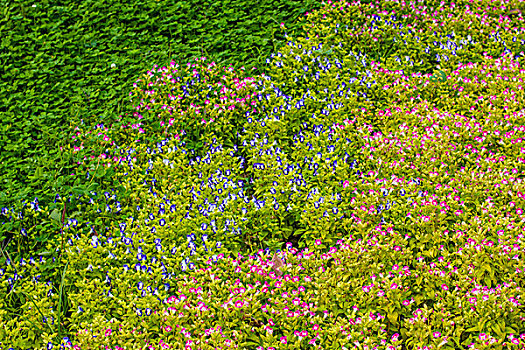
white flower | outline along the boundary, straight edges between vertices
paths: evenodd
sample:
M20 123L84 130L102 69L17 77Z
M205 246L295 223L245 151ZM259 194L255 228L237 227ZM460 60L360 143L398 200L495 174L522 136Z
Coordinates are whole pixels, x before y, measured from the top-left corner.
M111 65L111 68L115 68L116 66L115 62L114 64L113 62Z

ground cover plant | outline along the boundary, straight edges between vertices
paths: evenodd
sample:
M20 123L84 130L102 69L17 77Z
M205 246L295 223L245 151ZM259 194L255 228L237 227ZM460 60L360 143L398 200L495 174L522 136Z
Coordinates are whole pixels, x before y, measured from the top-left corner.
M525 274L523 235L523 130L523 47L525 43L521 1L469 1L452 2L332 2L303 19L304 37L287 36L286 45L270 55L268 75L254 75L244 69L224 68L201 56L185 64L174 61L155 66L137 79L128 98L131 108L111 125L77 125L69 150L87 190L58 195L46 205L35 198L21 212L1 208L17 249L2 251L0 345L14 349L67 347L79 349L214 349L218 348L273 349L522 349L525 339L523 292ZM102 187L91 188L103 175L113 179ZM94 154L86 145L98 144L103 152ZM40 254L33 254L36 244L44 245Z
M58 2L45 0L2 1L0 19L1 46L0 112L2 116L0 126L0 207L16 207L20 210L23 202L28 203L35 197L47 203L53 200L56 193L70 193L72 188L86 190L76 170L77 164L61 152L70 142L75 126L82 122L90 126L97 124L112 125L117 116L128 111L127 96L131 83L153 63L168 62L174 59L184 64L194 56L213 58L218 65L232 64L235 69L245 66L248 71L257 66L258 75L266 71L265 58L283 44L285 31L280 28L281 23L287 23L287 32L291 33L301 28L295 19L322 5L321 1L314 0L266 1L202 1L148 0L135 2L94 0ZM111 174L101 178L111 183Z

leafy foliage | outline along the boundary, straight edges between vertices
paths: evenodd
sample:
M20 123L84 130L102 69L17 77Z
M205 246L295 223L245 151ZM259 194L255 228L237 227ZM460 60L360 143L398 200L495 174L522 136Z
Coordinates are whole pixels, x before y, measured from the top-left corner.
M449 3L430 1L408 5L395 2L331 3L307 16L303 37L286 36L286 44L267 59L268 73L248 77L243 69L217 66L213 59L194 59L185 65L174 60L146 71L133 85L126 111L107 123L88 119L71 125L69 142L62 144L61 159L75 175L64 178L51 200L36 198L3 209L0 285L0 346L49 349L60 344L77 348L203 348L235 347L251 349L306 348L467 349L521 348L525 337L522 287L525 281L523 229L523 113L520 103L524 73L520 66L525 39L518 25L522 13L509 17L507 10L484 1ZM522 2L510 1L506 6L521 10ZM43 169L35 172L35 178L46 176Z

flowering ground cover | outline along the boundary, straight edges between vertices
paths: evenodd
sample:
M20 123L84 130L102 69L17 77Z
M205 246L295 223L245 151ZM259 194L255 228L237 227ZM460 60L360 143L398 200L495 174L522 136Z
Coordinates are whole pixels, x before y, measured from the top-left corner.
M42 204L35 198L21 214L2 208L22 247L44 229L61 231L46 242L47 251L37 257L22 251L1 257L0 343L7 348L146 349L523 349L525 340L523 293L525 278L523 155L524 110L521 105L525 72L520 66L525 42L521 1L457 1L453 2L329 2L323 10L309 14L304 21L305 37L288 38L286 45L269 57L270 75L255 75L216 65L202 56L187 64L156 65L137 79L129 96L131 110L112 125L78 125L70 150L89 183L110 171L115 183L106 190L57 195L54 203ZM94 144L104 145L104 153L91 154ZM64 208L74 208L76 214L66 218Z

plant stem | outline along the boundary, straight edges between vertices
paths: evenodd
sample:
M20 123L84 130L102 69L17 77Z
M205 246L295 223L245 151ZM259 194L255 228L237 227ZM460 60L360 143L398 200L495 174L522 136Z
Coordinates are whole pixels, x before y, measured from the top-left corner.
M66 203L64 200L64 207L62 215L62 223L61 230L62 246L60 254L60 258L62 255L62 253L64 249L64 242L63 229L65 216L66 210Z

